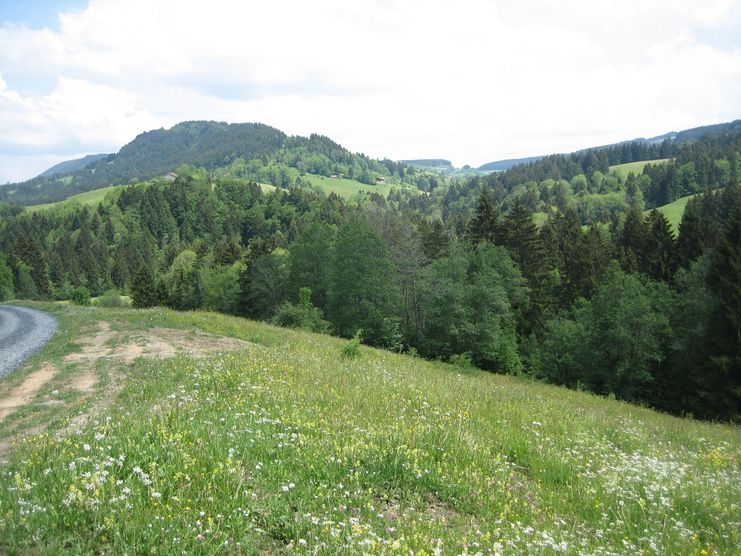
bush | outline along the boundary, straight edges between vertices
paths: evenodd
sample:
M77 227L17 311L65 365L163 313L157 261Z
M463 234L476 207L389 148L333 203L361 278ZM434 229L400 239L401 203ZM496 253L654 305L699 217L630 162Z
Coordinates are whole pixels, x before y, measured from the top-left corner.
M302 329L318 333L330 333L330 323L323 319L321 310L315 307L307 309L287 302L280 306L275 315L270 322L279 326Z
M270 323L285 327L296 328L310 331L318 333L329 333L331 328L330 323L323 319L323 312L318 308L313 306L310 301L311 292L310 288L301 288L299 291L299 302L297 306L287 302L281 305L272 319Z
M472 361L471 354L467 352L462 354L455 354L450 356L448 362L452 365L462 368L467 369L471 369L476 368Z
M100 307L117 308L122 307L127 305L121 297L118 291L114 289L110 289L105 292L96 300L95 305Z
M90 305L91 297L90 291L85 287L79 287L74 289L70 293L70 301L77 305L85 306Z
M404 348L403 337L401 330L401 326L399 322L390 318L384 318L382 323L381 332L380 345L390 351L401 353Z
M360 354L360 346L363 340L362 335L362 329L358 329L352 339L349 340L341 349L342 357L347 358L357 358Z

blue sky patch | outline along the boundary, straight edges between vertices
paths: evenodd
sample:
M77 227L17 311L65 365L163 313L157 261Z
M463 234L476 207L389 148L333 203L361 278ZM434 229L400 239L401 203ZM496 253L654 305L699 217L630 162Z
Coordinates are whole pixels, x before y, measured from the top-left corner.
M32 28L44 28L59 29L58 13L84 10L88 4L88 0L1 0L0 5L0 26L7 23L22 24Z

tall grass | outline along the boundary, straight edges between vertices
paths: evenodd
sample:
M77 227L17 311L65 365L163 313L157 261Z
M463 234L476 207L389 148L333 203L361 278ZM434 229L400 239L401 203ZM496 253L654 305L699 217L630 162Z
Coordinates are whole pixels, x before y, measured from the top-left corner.
M626 404L516 378L467 370L364 347L362 357L348 359L340 354L345 341L209 313L65 308L60 314L62 328L106 319L135 326L196 327L254 342L243 351L200 359L182 355L170 360L140 359L127 369L127 384L114 405L78 432L46 433L24 442L0 475L0 553L265 553L289 551L328 554L590 553L731 554L741 549L740 514L739 431L733 427L682 420Z

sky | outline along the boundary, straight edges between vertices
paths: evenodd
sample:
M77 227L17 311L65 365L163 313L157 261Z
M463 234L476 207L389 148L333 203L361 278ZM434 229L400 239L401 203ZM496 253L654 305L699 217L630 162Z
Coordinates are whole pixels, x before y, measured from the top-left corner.
M266 123L294 135L325 134L352 151L390 159L441 158L475 166L494 160L562 152L741 118L741 0L326 0L208 0L0 0L0 183L31 178L55 163L91 153L115 152L140 133L189 120Z

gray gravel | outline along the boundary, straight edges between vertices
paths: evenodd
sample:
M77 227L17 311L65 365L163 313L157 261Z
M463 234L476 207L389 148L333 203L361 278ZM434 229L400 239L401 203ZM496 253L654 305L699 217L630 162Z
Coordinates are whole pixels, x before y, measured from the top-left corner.
M4 377L17 368L32 354L42 347L52 336L57 328L57 320L47 313L23 307L0 304L0 378Z

